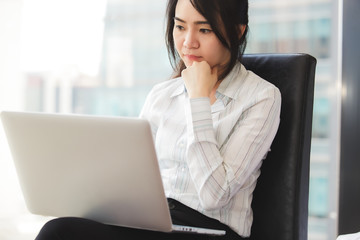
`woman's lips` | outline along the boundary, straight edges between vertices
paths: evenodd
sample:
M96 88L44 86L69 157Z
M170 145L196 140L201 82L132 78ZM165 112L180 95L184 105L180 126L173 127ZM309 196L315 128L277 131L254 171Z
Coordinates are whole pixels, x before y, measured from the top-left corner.
M201 58L203 57L189 54L184 54L184 57L191 61L201 61Z

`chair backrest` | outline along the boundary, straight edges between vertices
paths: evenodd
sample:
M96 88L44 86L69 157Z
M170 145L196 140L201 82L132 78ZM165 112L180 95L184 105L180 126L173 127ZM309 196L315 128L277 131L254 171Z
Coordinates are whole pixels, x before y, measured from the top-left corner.
M254 193L252 206L254 214L254 219L252 228L251 239L262 240L302 240L307 239L309 178L309 170L314 90L314 79L316 63L316 58L306 54L252 54L244 55L241 61L245 67L278 87L282 96L281 118L279 128L269 153L263 163L260 176Z

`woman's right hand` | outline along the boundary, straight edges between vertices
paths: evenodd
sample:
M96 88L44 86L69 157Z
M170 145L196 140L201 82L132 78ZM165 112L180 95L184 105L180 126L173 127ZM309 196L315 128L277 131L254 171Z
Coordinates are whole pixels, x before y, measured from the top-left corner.
M189 95L189 98L210 97L211 93L213 90L218 80L218 67L216 66L212 68L210 66L205 60L201 62L195 62L190 66L183 70L181 74L185 84L187 91Z

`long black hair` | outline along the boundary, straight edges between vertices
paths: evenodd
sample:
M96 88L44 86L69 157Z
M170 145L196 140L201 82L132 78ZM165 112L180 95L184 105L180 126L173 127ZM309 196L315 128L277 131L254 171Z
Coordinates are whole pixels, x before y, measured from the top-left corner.
M219 78L220 79L225 78L234 66L237 60L241 58L245 50L247 42L248 24L248 0L189 0L194 7L210 24L214 33L220 41L230 52L230 60L224 71ZM167 26L166 29L166 44L169 56L170 62L174 70L174 76L176 77L180 76L182 70L186 68L185 64L181 59L176 50L173 35L175 11L178 0L168 0L166 15ZM241 31L240 25L246 26L243 34Z

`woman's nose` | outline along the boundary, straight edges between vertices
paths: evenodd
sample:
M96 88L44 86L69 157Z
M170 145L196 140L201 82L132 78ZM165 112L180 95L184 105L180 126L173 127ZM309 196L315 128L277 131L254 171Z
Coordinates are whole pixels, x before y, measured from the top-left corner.
M184 46L189 49L193 48L197 48L199 47L199 43L197 39L196 34L195 34L191 32L187 32L185 38L184 42Z

